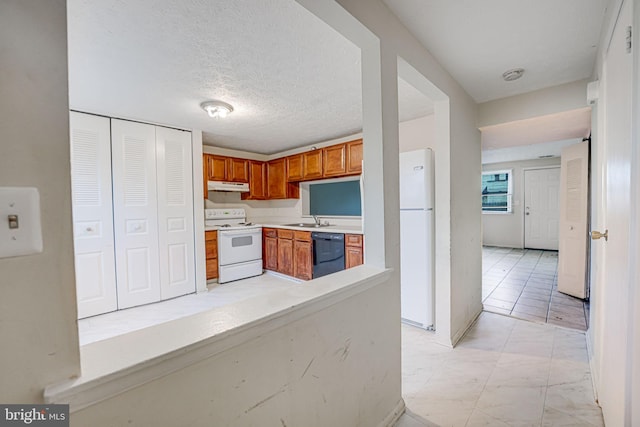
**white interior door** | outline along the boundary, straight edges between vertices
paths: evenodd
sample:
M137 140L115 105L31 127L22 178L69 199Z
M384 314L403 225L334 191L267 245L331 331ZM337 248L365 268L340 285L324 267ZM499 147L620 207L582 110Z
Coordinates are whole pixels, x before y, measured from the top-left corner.
M159 268L156 169L155 126L141 123L112 119L112 156L114 207L114 220L116 251L118 305L120 309L157 301L161 299Z
M535 249L558 250L559 240L559 209L560 167L551 168L524 170L525 198L525 247Z
M558 291L583 299L587 296L586 284L587 268L587 252L588 232L587 228L588 208L588 172L589 150L588 142L582 142L562 148L561 163L560 204L560 214L558 268Z
M195 292L195 268L192 177L191 133L162 127L156 127L156 150L158 193L158 228L160 270L161 298L166 299Z
M70 147L75 266L78 319L117 310L114 244L112 214L111 159L111 147L110 122L109 118L74 112L70 112Z
M625 0L613 33L611 43L604 62L604 78L600 86L604 88L604 129L604 143L603 164L605 172L603 207L598 230L603 232L608 228L608 241L601 239L592 243L599 246L600 257L597 261L601 266L600 281L595 285L599 288L598 297L598 310L600 314L596 327L600 329L597 334L600 338L598 349L601 354L598 375L598 396L606 425L615 426L637 425L640 421L630 419L631 407L628 384L632 372L639 368L640 360L629 359L629 349L633 344L630 321L629 304L632 286L637 286L637 278L629 278L629 264L632 260L629 255L631 174L632 136L632 83L633 55L626 52L626 30L632 23L632 3Z

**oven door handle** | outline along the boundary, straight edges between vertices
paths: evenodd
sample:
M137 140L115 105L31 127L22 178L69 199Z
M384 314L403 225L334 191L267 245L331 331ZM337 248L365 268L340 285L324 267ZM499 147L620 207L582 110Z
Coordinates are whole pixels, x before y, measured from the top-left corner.
M218 230L219 234L222 236L229 236L246 235L261 234L262 232L263 231L259 228L255 228L257 229L241 230Z

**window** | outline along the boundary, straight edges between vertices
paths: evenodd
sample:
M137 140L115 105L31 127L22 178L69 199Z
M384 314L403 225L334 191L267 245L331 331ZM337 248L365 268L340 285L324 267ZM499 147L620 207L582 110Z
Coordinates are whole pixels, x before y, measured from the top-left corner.
M512 213L511 201L512 195L512 170L499 170L497 171L487 171L482 173L482 209L483 213Z
M305 183L301 183L301 196L303 203L303 215L333 216L344 217L361 217L361 201L360 182L358 178L346 178L316 181Z

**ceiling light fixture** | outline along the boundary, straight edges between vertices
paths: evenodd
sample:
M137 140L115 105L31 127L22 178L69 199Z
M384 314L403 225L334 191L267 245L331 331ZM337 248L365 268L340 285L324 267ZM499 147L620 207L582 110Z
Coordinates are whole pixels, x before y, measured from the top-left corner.
M230 104L220 101L206 101L201 104L201 106L207 113L210 117L215 118L224 118L234 110Z
M516 69L512 69L505 71L502 75L503 79L506 81L513 81L518 79L521 78L524 73L525 70L522 68L514 68Z

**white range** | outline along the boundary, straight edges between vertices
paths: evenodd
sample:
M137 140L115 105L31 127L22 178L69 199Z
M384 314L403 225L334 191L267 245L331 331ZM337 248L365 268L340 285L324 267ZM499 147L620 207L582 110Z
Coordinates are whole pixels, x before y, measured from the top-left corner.
M216 227L218 231L218 241L219 283L224 283L262 274L262 225L246 223L246 213L244 209L205 209L205 227Z

